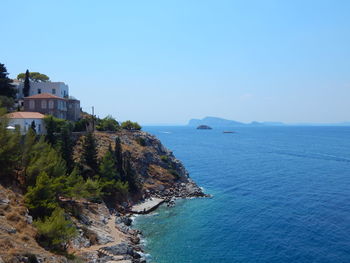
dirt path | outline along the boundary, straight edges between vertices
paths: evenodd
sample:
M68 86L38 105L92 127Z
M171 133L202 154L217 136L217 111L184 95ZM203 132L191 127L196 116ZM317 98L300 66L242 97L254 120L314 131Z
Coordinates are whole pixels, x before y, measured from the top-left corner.
M81 252L87 252L96 251L103 247L109 246L113 246L122 243L122 241L126 239L126 236L115 227L115 222L116 216L112 215L107 224L111 231L110 234L114 239L114 241L101 245L93 245L89 247L80 249Z

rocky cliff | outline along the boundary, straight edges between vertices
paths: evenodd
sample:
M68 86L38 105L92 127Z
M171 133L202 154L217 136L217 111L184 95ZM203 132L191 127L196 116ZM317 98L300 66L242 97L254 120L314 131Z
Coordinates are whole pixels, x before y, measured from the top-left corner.
M0 186L0 263L5 262L17 263L22 262L52 262L56 263L75 262L87 262L91 263L108 262L145 262L141 257L142 253L139 243L140 239L138 231L130 228L131 206L146 199L159 199L169 201L174 197L184 198L205 196L201 189L190 179L188 173L180 161L176 159L172 152L164 147L157 138L143 131L127 131L123 130L114 133L100 132L95 133L99 157L103 156L110 146L114 147L116 138L120 138L122 149L122 155L128 158L140 184L140 190L132 195L122 210L108 208L104 203L92 203L85 200L60 199L61 207L65 208L78 230L78 236L70 242L68 252L76 257L66 257L54 254L41 247L35 240L36 230L32 224L32 219L24 205L22 194ZM75 134L76 144L73 157L77 160L81 157L83 134Z
M196 197L205 196L202 191L193 181L189 176L188 172L180 161L176 159L172 152L162 145L162 143L154 136L146 132L140 131L131 131L123 130L115 133L96 132L95 136L97 140L99 153L99 158L104 155L110 145L114 148L115 137L119 137L122 145L123 155L129 157L133 168L137 175L142 187L138 199L147 196L176 197ZM78 141L75 151L75 158L78 159L81 152L82 136Z

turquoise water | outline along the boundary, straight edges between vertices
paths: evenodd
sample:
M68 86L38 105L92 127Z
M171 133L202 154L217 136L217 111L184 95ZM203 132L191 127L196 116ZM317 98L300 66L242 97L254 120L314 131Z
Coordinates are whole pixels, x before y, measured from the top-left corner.
M344 127L264 127L236 128L237 134L222 134L223 129L205 130L198 130L186 127L146 127L145 129L158 137L184 164L189 171L192 178L209 193L214 195L211 199L180 200L174 208L162 207L152 214L136 217L135 226L143 231L146 252L150 254L149 262L166 263L179 263L194 262L198 263L231 262L350 262L350 128Z

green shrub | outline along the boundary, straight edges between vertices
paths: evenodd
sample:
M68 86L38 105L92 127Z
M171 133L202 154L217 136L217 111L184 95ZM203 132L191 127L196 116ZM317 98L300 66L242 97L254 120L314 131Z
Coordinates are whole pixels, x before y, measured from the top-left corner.
M51 213L53 214L49 217L47 217L43 220L38 220L33 223L38 228L38 239L41 244L50 249L56 251L64 251L70 239L75 237L77 233L76 229L71 221L65 218L64 210L58 207Z
M122 122L121 127L122 129L129 130L141 130L142 127L136 122L133 122L129 120L128 120L124 122Z
M85 132L89 123L89 120L84 118L83 118L79 120L74 123L74 127L73 131L76 132Z
M170 160L168 156L166 155L161 155L160 158L163 162L168 163L170 162Z
M96 125L96 129L100 131L117 131L119 128L120 127L119 124L112 116L108 115L107 117L98 120L98 124Z
M144 147L145 145L146 147L146 142L144 138L140 137L136 138L136 141L139 145Z
M170 173L171 174L175 177L175 180L179 180L180 179L180 175L179 174L176 170L172 169L168 169L168 170Z

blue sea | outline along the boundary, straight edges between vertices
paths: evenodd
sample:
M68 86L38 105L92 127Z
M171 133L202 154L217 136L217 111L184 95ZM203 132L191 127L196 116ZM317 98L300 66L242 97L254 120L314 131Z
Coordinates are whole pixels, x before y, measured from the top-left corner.
M136 217L135 227L142 230L144 237L144 246L149 262L166 263L182 263L193 262L197 263L256 262L270 263L293 262L325 262L346 263L350 262L350 127L243 127L233 129L238 133L230 134L223 134L224 129L198 130L188 127L146 127L145 130L157 136L183 163L190 173L191 177L213 197L200 199L179 200L174 208L162 207L150 215Z

